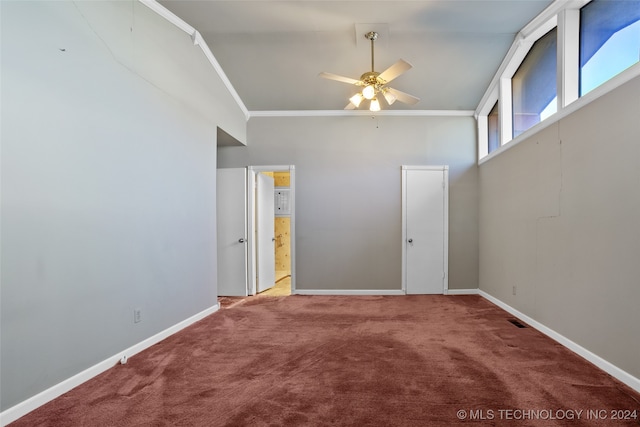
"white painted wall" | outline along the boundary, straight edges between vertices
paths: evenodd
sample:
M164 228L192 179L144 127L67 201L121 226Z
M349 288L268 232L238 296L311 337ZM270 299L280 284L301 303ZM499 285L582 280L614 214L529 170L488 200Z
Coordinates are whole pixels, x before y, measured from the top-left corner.
M219 147L218 167L236 167L246 165L270 165L293 164L296 168L296 288L308 290L401 290L401 165L450 165L450 205L449 288L454 289L478 288L478 257L477 180L475 122L472 117L435 117L351 116L347 117L264 117L249 119L247 147Z
M640 379L640 285L640 143L640 78L636 77L481 165L479 169L480 185L480 289L506 303L632 375Z
M177 323L216 304L216 136L218 126L240 140L246 140L246 121L243 113L189 36L137 1L97 2L1 2L2 58L2 171L2 225L0 410L4 410ZM142 309L142 322L133 324L133 309Z

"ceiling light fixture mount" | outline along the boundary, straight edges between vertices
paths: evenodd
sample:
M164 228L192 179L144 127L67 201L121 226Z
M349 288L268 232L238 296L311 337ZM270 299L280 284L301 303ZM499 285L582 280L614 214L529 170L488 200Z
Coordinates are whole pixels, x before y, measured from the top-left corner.
M381 107L377 96L381 94L390 106L397 100L401 102L413 105L419 102L419 98L394 89L386 86L386 84L411 68L412 65L401 59L381 73L375 71L374 60L374 43L379 35L377 32L372 31L365 33L365 37L371 42L371 71L366 72L361 75L359 80L330 73L323 72L318 76L325 78L351 84L358 86L363 87L362 91L349 98L350 103L344 109L354 109L359 107L364 99L369 100L369 111L379 111Z

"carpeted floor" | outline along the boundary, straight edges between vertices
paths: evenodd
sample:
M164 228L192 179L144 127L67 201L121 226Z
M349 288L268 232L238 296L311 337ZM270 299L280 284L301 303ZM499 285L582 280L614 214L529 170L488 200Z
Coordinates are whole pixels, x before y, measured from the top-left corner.
M221 309L225 309L233 307L241 303L246 299L250 297L244 296L221 296L223 297L218 297L218 301L220 308Z
M518 328L509 322L510 315L478 296L291 296L287 297L252 298L210 316L106 372L15 422L12 426L446 426L459 425L550 426L639 426L640 395L532 328ZM627 419L612 419L617 415Z

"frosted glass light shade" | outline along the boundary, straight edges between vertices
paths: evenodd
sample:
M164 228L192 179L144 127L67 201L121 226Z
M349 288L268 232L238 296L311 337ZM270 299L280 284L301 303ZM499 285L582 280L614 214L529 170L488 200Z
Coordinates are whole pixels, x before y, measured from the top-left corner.
M364 98L361 93L358 93L354 95L348 100L356 107L360 107L359 106Z
M363 89L362 94L366 99L373 99L375 95L375 89L372 85L368 85Z
M370 103L370 111L380 111L380 104L377 98L373 98Z
M388 91L385 91L383 94L386 100L389 105L392 105L397 99L395 95Z

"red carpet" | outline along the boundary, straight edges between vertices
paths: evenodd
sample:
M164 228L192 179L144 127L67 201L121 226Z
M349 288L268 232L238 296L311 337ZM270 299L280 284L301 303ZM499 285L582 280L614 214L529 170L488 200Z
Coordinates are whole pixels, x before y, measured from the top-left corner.
M640 395L532 328L518 328L509 322L510 315L478 296L292 296L252 298L216 313L143 352L11 424L16 426L449 426L453 425L558 426L640 426Z

